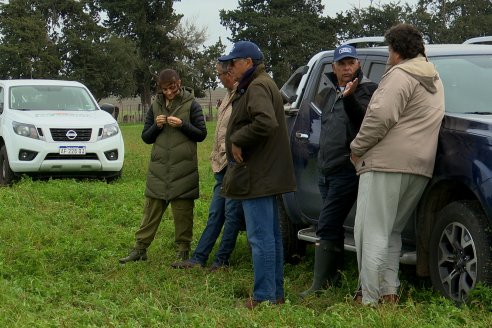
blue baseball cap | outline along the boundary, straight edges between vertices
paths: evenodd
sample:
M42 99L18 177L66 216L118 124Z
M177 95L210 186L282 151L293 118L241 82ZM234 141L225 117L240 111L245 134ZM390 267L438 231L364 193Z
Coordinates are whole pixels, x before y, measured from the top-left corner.
M353 46L347 45L341 45L335 49L334 56L334 62L337 62L345 58L353 58L358 59L358 56L356 50Z
M261 51L258 46L254 43L249 41L239 41L234 44L232 49L228 55L221 56L218 60L222 62L229 61L233 59L240 58L251 58L254 60L259 60L263 59L263 55Z

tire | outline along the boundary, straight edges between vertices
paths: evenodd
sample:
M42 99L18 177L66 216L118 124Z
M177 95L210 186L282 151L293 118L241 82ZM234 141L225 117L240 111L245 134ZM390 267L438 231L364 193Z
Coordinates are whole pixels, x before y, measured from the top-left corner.
M11 185L14 181L15 179L15 175L13 171L11 169L9 164L8 157L5 145L3 145L0 149L0 186L7 186Z
M293 224L289 218L285 210L282 197L277 197L277 202L280 226L281 231L282 235L284 255L284 262L291 264L298 264L305 255L306 251L306 242L298 239L297 236L298 231L303 228L299 225Z
M434 288L446 297L452 299L458 304L464 302L468 298L470 290L479 282L492 283L492 241L488 219L477 201L458 201L449 204L440 211L431 235L429 261L431 280Z

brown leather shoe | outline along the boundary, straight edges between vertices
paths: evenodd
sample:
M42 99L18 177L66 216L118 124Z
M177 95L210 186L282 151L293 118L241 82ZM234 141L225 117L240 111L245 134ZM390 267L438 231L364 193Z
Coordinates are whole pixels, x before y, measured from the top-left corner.
M380 303L387 304L398 304L399 302L399 296L395 294L389 294L387 295L383 295L380 299Z
M245 301L244 306L247 308L251 310L252 310L256 307L262 302L260 301L258 301L251 298L249 298Z
M357 291L355 295L354 294L353 301L357 304L362 304L362 290L360 289L358 290Z
M280 305L285 304L285 298L281 297L282 298L277 298L275 303L276 305Z
M228 268L229 266L225 264L222 264L215 262L207 269L211 272L219 271L220 270L224 270Z

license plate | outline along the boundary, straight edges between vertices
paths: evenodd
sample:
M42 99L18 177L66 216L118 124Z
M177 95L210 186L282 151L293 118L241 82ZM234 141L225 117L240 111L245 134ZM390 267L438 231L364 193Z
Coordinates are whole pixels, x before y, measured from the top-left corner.
M86 153L86 147L84 146L60 146L59 149L59 154L62 155L85 155Z

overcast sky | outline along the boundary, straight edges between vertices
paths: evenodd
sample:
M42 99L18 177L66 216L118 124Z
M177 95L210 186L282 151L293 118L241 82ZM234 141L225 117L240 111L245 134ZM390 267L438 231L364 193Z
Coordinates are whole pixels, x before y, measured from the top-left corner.
M184 18L195 22L198 27L207 27L208 38L205 45L211 45L216 43L221 36L223 42L227 46L225 51L229 51L232 46L227 38L231 36L229 31L224 28L220 23L219 12L220 9L230 10L237 9L238 5L238 0L183 0L174 3L174 8L176 12L184 15ZM323 0L320 2L325 6L324 15L335 17L336 13L342 12L349 10L353 7L364 8L368 7L371 3L375 4L386 4L391 2L395 3L399 0L373 0ZM400 0L401 4L407 3L411 5L417 4L418 0Z

